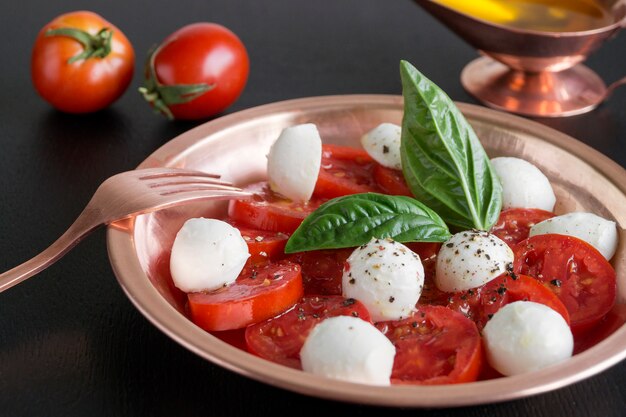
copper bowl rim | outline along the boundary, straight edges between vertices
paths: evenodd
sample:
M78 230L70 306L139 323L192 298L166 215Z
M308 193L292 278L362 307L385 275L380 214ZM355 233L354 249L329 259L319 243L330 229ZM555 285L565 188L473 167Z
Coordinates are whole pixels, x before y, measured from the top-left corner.
M535 395L560 388L592 376L626 358L626 324L622 326L600 343L562 363L543 370L523 375L456 385L375 387L324 378L279 365L257 357L230 345L196 326L167 302L152 284L142 268L136 255L132 223L126 227L109 227L107 231L107 246L112 267L120 285L136 308L161 331L186 348L209 361L244 376L281 388L316 397L355 403L401 407L451 407L498 402ZM283 112L321 108L362 105L386 109L402 109L402 97L394 95L354 95L323 96L295 99L268 104L227 115L201 125L182 134L159 148L138 167L154 166L155 161L169 161L172 156L181 156L194 151L194 145L225 128L257 118ZM626 194L626 171L616 163L592 148L558 131L527 119L471 104L457 103L458 107L468 118L509 126L523 132L543 139L581 158L611 181L622 193Z
M505 31L522 35L528 35L543 36L553 38L568 38L590 36L596 35L622 28L622 27L626 26L626 14L622 18L616 19L613 23L597 28L578 31L567 31L561 32L534 30L532 29L523 29L496 23L461 12L444 4L430 0L426 0L453 13L460 15L484 25L494 27Z

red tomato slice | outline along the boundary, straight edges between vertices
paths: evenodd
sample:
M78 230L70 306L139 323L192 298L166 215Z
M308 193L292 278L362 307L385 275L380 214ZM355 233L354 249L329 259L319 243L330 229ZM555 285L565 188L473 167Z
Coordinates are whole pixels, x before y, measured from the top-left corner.
M424 284L421 295L418 301L419 304L445 305L448 297L448 294L437 289L434 280L436 265L436 257L441 247L441 243L431 242L416 242L412 243L406 243L405 245L414 252L419 255L421 261L424 268L425 277Z
M437 288L434 280L435 262L430 263L424 264L425 274L424 285L419 299L418 300L418 305L437 305L446 306L452 294L441 291Z
M574 355L582 352L596 345L622 327L626 321L626 309L623 305L618 308L613 308L608 314L602 318L600 322L595 324L592 329L591 329L583 335L577 335L574 341Z
M289 238L288 234L281 232L275 232L260 230L248 227L228 219L226 221L239 230L244 240L246 241L250 255L249 262L255 264L262 263L270 260L275 261L285 258L284 249Z
M215 331L211 332L212 335L229 344L242 350L246 351L247 349L245 338L245 328L238 329L229 330L221 331Z
M353 251L353 247L348 249L310 251L306 252L297 253L289 257L288 259L301 265L305 295L342 295L342 279L344 263Z
M329 296L325 297L305 297L289 311L282 315L264 322L248 327L245 334L248 350L252 353L271 361L301 370L299 353L306 338L314 326L326 318L343 315L359 317L366 321L371 322L369 313L365 306L359 301L338 296Z
M479 316L476 321L479 329L482 329L490 318L501 308L507 304L517 301L531 301L546 305L561 314L569 326L570 320L569 314L565 306L553 292L538 281L531 277L523 275L508 274L504 274L486 284L481 292L480 311Z
M434 261L441 247L442 243L438 242L411 242L405 244L409 249L417 254L422 262L429 261Z
M517 301L531 301L545 305L553 309L562 315L569 325L570 319L567 309L555 294L540 282L529 276L505 273L480 287L448 295L446 307L461 313L475 322L479 330L482 330L488 321L499 309L508 304Z
M188 299L190 315L193 322L202 328L209 331L216 331L236 329L271 318L285 311L298 302L303 293L300 265L285 261L257 266L253 265L245 268L234 283L226 287L210 292L188 293Z
M418 309L412 316L402 320L376 323L376 327L386 335L396 347L396 354L391 378L393 383L430 385L459 383L475 381L481 371L482 359L481 337L474 323L461 314L441 306L432 306L418 305Z
M569 312L571 321L572 331L578 333L589 329L611 310L616 300L616 277L614 269L598 251L590 245L583 241L574 237L555 234L533 236L519 243L514 249L514 272L518 274L530 275L543 283L558 296Z
M322 157L321 166L314 192L314 196L330 198L353 194L371 192L381 192L373 178L372 171L377 163L363 150L338 145L324 144L322 148Z
M492 227L491 232L508 244L512 248L518 243L529 237L530 228L534 225L542 221L546 220L555 216L555 214L551 212L539 209L517 208L512 208L501 212L497 223Z
M275 192L271 191L267 182L260 182L245 187L246 191L250 191L255 194L254 198L250 200L232 200L229 207L229 215L232 220L238 223L255 229L288 233L292 233L298 227L305 217L326 201L326 199L313 197L308 203L298 203L282 197Z
M376 163L373 170L373 176L378 186L382 189L384 193L394 195L400 195L412 197L413 196L404 178L402 171L389 168Z
M460 292L450 293L440 292L447 295L445 306L450 309L461 313L468 318L478 324L481 320L481 305L482 293L485 287L483 286Z

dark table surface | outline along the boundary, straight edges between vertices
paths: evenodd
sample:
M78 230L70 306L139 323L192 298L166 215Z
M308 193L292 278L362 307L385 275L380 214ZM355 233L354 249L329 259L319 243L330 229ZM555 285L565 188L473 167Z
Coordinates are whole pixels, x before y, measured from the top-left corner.
M274 101L307 96L358 93L400 93L398 60L408 59L457 101L474 102L459 83L460 71L477 53L409 0L367 0L303 1L299 0L105 1L94 2L21 0L0 5L1 42L0 92L0 271L6 270L36 254L59 236L76 217L99 184L112 174L131 169L164 143L199 123L170 122L152 113L135 90L140 85L142 61L147 50L177 28L195 21L215 21L232 29L246 43L251 59L250 79L242 96L226 113ZM415 410L383 409L311 398L256 382L205 361L162 334L135 309L119 287L108 262L104 230L97 231L51 268L0 295L0 416L105 416L286 415L310 411L315 415L331 411L348 415L392 414L446 416L626 416L626 361L580 383L549 393L517 401L459 409ZM80 9L94 10L121 28L133 43L137 54L137 66L130 90L110 109L84 117L57 113L37 96L30 82L29 55L38 29L58 14ZM618 91L607 103L585 116L539 121L571 135L626 166L626 91ZM623 33L589 58L587 64L609 83L626 74L626 37Z

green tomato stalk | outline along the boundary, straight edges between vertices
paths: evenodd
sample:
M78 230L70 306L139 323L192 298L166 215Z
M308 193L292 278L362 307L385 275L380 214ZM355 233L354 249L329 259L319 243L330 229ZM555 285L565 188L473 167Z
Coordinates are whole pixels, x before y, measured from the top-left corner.
M214 88L214 84L210 85L206 83L188 84L166 85L160 83L156 74L155 65L155 58L159 51L160 47L151 49L145 67L145 78L143 86L138 89L146 101L151 104L156 113L162 114L172 121L175 117L168 106L172 105L185 103L193 100Z
M59 28L47 30L45 35L48 37L57 36L62 36L71 38L81 43L84 49L81 53L72 57L68 60L68 64L72 64L78 61L93 58L105 58L111 51L111 40L113 36L113 31L108 28L102 28L96 35L92 35L85 31L74 28Z

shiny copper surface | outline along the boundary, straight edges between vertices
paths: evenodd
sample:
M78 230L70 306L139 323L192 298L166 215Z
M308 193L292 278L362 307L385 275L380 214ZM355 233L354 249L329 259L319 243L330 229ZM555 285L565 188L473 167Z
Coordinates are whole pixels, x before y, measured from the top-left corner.
M473 95L483 102L494 108L519 114L533 116L568 116L585 113L597 107L604 99L607 92L606 84L593 71L581 64L575 66L559 72L543 71L534 73L514 70L488 57L481 57L468 64L462 72L461 79L463 86Z
M605 0L601 2L613 18L613 23L602 28L575 32L545 32L520 29L496 24L467 15L430 0L414 0L419 5L480 52L504 65L499 65L484 58L471 62L463 72L461 80L467 91L488 106L519 114L544 117L558 117L579 114L592 110L608 96L607 86L593 71L579 64L626 25L626 0Z
M131 301L156 326L183 346L204 358L242 375L279 387L308 395L351 402L399 407L446 407L495 402L528 396L559 388L596 374L626 357L626 219L626 171L602 154L566 135L537 123L482 107L459 103L460 108L468 118L491 156L510 155L524 158L539 166L550 179L557 195L556 211L562 213L577 210L588 210L616 221L619 226L621 242L612 261L618 273L619 302L611 314L618 326L608 330L604 340L561 364L530 374L458 385L438 386L402 386L376 387L326 379L269 362L232 346L194 325L185 315L183 295L172 286L169 274L169 253L175 234L185 220L191 217L222 215L227 210L223 201L188 205L140 216L118 228L109 227L107 235L110 260L119 282ZM400 123L402 115L402 97L381 95L349 95L308 98L275 103L229 115L204 124L170 141L142 163L141 167L167 166L206 170L217 173L239 185L265 177L266 155L271 144L284 127L306 122L316 123L325 142L359 146L359 136L382 122Z

